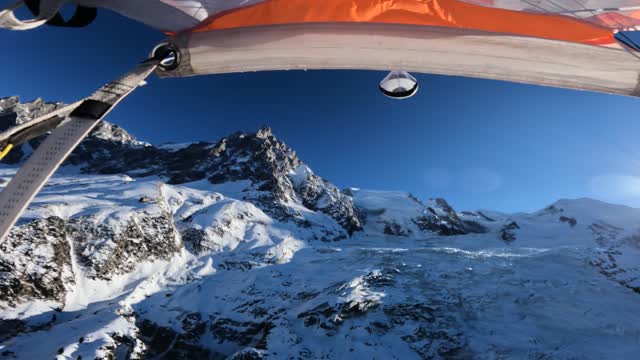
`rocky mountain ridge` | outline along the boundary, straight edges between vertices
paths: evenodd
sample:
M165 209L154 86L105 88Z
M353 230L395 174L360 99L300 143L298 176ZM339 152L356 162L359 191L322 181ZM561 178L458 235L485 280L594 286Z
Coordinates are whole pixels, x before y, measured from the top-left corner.
M252 134L236 133L222 139L215 143L199 142L179 147L158 147L137 140L123 129L108 122L101 122L71 155L65 164L75 166L84 174L124 174L136 178L155 176L159 177L169 184L182 184L205 180L214 185L218 184L244 182L240 197L255 204L271 215L281 220L298 221L302 226L308 223L298 207L326 214L335 220L344 231L327 230L323 240L339 240L361 230L365 220L354 205L350 196L317 175L299 159L294 151L274 136L270 128L265 127ZM434 231L446 234L459 234L484 231L471 222L462 222L444 199L437 199L429 208L429 212L415 214L414 222L419 223L422 231L429 232ZM15 97L0 99L0 119L5 119L0 125L5 127L25 121L29 115L36 116L61 106L61 103L46 103L39 99L23 104ZM21 146L6 163L15 164L23 160L41 142L40 138ZM398 224L388 223L388 231L402 232ZM443 210L438 215L435 208Z

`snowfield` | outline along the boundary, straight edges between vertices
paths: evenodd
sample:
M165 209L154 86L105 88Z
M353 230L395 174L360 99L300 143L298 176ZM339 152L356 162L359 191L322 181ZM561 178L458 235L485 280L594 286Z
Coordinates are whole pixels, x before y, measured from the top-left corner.
M561 200L535 213L504 214L490 210L457 212L443 199L418 199L409 193L348 189L342 191L318 176L266 128L252 134L233 134L219 142L155 146L137 141L123 130L106 123L74 152L70 160L40 193L0 249L0 359L524 359L637 359L640 352L640 210L587 199ZM9 164L0 165L0 188L5 185L36 140ZM16 100L0 100L0 108L22 115L35 113L19 107L46 106L41 102L21 104Z
M129 272L96 280L77 258L71 260L74 277L66 286L64 303L39 300L4 306L1 315L5 322L19 319L20 333L4 339L1 352L12 359L71 358L147 357L224 358L242 353L265 358L395 359L446 358L509 359L535 358L570 359L635 359L640 348L640 306L637 276L640 250L633 241L634 228L640 221L640 210L585 200L563 200L552 206L578 222L573 227L548 208L536 213L513 216L491 213L492 221L480 220L490 231L481 234L411 237L389 235L368 229L340 242L306 241L307 231L273 219L250 203L227 197L221 193L164 184L154 179L132 179L125 176L78 175L56 177L31 206L22 223L53 217L70 218L86 216L117 231L129 219L141 213L152 217L169 210L177 225L189 218L191 228L209 232L205 251L194 251L195 245L177 237L182 247L168 258L139 262ZM361 199L363 209L384 209L389 201L388 217L410 219L418 209L412 200L399 193L369 192L355 196L357 206ZM518 222L517 239L507 244L499 235L502 223ZM592 224L610 226L615 235L602 240ZM102 242L93 248L99 260L108 255ZM52 256L35 252L22 263L33 267L32 258ZM611 276L605 272L612 266L618 271ZM10 177L12 170L4 170L1 177ZM602 269L597 261L608 261Z

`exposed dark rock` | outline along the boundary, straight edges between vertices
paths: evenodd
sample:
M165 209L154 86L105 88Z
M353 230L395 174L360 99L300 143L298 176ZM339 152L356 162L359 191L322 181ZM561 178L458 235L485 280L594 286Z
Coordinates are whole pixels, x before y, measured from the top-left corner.
M25 332L28 328L27 324L23 321L18 319L0 319L0 342L4 342L23 332Z
M75 282L71 264L70 249L65 230L65 221L56 217L51 217L47 219L33 221L20 227L15 228L5 240L0 243L0 299L9 305L14 305L21 302L39 299L44 300L53 300L63 304L67 288Z
M250 270L260 265L259 263L252 261L238 261L226 260L217 265L217 267L222 270L234 270L245 271Z
M438 209L444 212L444 215L439 214L435 209L429 207L430 216L425 216L419 217L413 220L421 230L426 231L434 232L440 235L446 236L455 235L462 235L472 233L484 233L488 231L488 229L482 225L474 221L464 220L461 219L453 208L447 203L445 199L439 198L435 200Z
M162 355L162 359L227 359L250 360L263 358L261 351L266 349L267 338L274 325L270 322L254 322L240 321L224 318L205 319L199 313L191 313L184 316L182 322L182 331L178 332L170 328L161 326L149 320L145 319L138 321L138 327L141 331L139 337L147 348L144 358L152 358ZM209 343L205 346L200 342L205 337L209 339L213 338L216 343ZM210 349L220 349L219 353ZM226 344L219 347L215 344Z
M163 359L224 359L225 357L221 354L216 354L198 344L198 341L201 335L194 333L179 333L170 328L160 326L149 320L145 319L136 323L140 331L139 338L145 345L147 349L144 355L147 358L155 358L161 355Z
M574 218L564 216L560 216L559 219L561 222L565 222L569 224L571 227L575 227L577 224L577 220Z
M150 260L167 260L180 251L182 247L177 232L174 227L171 214L166 213L161 216L153 216L145 214L136 215L132 220L127 223L124 229L117 233L107 226L97 223L92 218L74 218L68 221L66 228L66 235L74 242L77 258L88 270L89 276L108 280L112 275L128 273L141 261Z
M195 253L200 253L207 249L203 244L206 241L207 237L204 231L200 229L191 228L187 228L181 232L181 236L184 243L186 247L190 250Z
M623 229L601 222L594 223L588 227L592 232L594 240L598 245L600 249L594 255L589 262L592 266L598 268L600 273L609 279L635 292L640 294L640 286L637 281L640 274L640 266L632 267L628 266L624 267L619 264L623 256L622 247L627 246L637 247L640 242L640 235L634 234L624 237L619 236L623 233Z
M601 247L605 248L609 248L617 245L618 235L624 230L622 229L602 222L598 222L590 225L589 227L594 237L595 242Z
M459 320L449 314L445 315L441 309L420 303L407 303L384 306L383 310L389 321L387 329L397 327L413 329L410 333L401 337L417 353L424 359L453 358L470 358L462 354L466 352L468 339L460 329Z
M258 349L252 348L247 348L240 351L233 355L232 360L260 360L264 359L263 355L262 354Z
M471 221L464 221L455 216L443 221L436 214L435 218L430 216L428 217L424 216L413 219L414 223L423 231L433 232L443 236L462 235L472 233L484 233L489 230L481 224Z
M508 243L510 243L516 240L517 238L515 232L515 230L520 229L520 226L515 221L511 221L511 222L503 226L500 231L500 236L502 240Z
M396 269L388 269L386 268L381 271L374 271L369 273L362 278L369 286L377 288L388 286L392 286L394 283L394 274L397 274L398 270Z
M410 230L406 230L400 225L394 222L391 222L386 224L383 231L385 235L402 236L407 237L411 235L411 234Z
M559 207L555 205L551 205L539 212L540 217L541 216L548 215L553 215L558 214L564 212L564 209Z
M138 202L143 203L155 203L156 201L157 200L147 197L143 197L139 198Z
M483 212L479 211L478 210L478 215L482 217L483 219L487 221L493 222L496 220L484 214Z
M114 333L109 335L113 341L113 344L105 346L101 348L106 354L105 356L97 357L96 360L113 360L118 359L141 360L143 355L135 351L139 341L135 338L117 333Z
M130 271L141 261L168 259L180 251L182 246L174 229L171 215L155 216L137 213L121 232L117 232L105 225L96 223L95 219L88 217L79 217L66 220L56 217L32 221L15 228L0 245L0 300L11 306L21 302L39 299L56 301L63 304L66 292L75 282L71 262L71 243L73 244L75 255L89 277L107 279L116 274L124 274Z
M221 343L226 341L238 344L244 347L250 346L259 349L266 349L266 340L274 324L268 321L260 322L237 321L237 320L221 318L213 321L209 324L209 329L213 336Z

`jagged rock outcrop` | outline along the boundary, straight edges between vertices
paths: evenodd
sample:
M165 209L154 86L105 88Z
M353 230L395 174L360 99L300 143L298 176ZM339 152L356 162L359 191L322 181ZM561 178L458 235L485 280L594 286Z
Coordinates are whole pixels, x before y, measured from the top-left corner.
M567 223L572 227L574 227L577 225L577 221L575 218L564 216L560 216L559 219L559 221Z
M131 215L129 219L125 221L116 228L102 224L94 218L75 218L68 221L66 225L65 237L73 244L77 261L85 268L86 276L92 278L109 279L115 275L127 274L131 271L142 261L167 260L181 251L182 245L171 214L166 213L159 215L140 213Z
M413 237L429 236L435 234L446 236L474 233L483 233L488 231L487 227L481 224L482 218L474 214L472 215L459 214L443 199L439 198L434 200L422 201L409 193L399 192L387 192L371 191L352 188L345 190L345 193L352 197L361 213L368 231L376 232L394 236Z
M510 243L516 240L517 238L515 230L520 229L520 227L517 222L513 221L510 221L501 228L500 232L500 236L501 240L507 243Z
M590 225L589 228L593 235L594 240L599 246L590 260L590 264L598 268L601 274L625 287L630 289L639 294L640 294L640 266L624 255L631 249L640 250L640 233L625 234L624 229L602 222L597 222Z
M33 300L52 300L63 305L66 292L74 285L75 280L72 266L70 245L66 238L65 220L55 217L50 217L46 219L36 220L15 229L7 239L0 243L0 301L6 305L11 306Z
M64 306L64 296L75 284L75 276L71 258L76 258L78 267L74 271L82 271L83 275L90 278L109 280L115 275L126 274L131 271L142 261L167 260L179 252L182 246L171 217L167 215L156 216L141 213L131 215L129 219L121 224L122 228L101 224L99 219L92 217L78 217L71 219L64 219L54 216L29 222L14 229L0 245L0 302L10 306L23 302L35 300L52 300Z
M20 102L20 98L16 96L12 96L10 97L0 98L0 131L4 130L15 125L46 114L59 108L64 105L62 102L46 102L42 99L39 98L28 102L22 103Z

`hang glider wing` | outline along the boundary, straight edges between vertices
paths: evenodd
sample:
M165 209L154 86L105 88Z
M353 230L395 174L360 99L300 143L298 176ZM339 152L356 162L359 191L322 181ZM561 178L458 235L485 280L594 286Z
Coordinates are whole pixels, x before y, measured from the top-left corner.
M171 71L160 72L161 76L182 76L249 71L299 69L403 69L408 71L484 78L636 96L640 94L639 86L640 64L634 54L634 41L617 42L615 34L622 31L635 30L640 24L640 0L144 0L73 0L79 6L108 8L169 34L168 42L177 49L179 65ZM62 0L38 0L42 4Z

